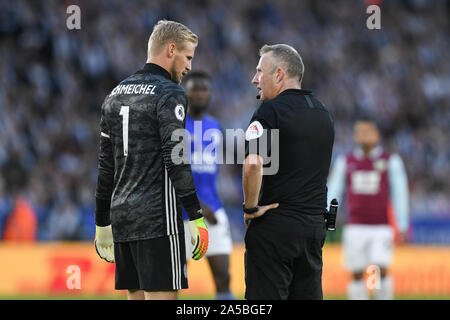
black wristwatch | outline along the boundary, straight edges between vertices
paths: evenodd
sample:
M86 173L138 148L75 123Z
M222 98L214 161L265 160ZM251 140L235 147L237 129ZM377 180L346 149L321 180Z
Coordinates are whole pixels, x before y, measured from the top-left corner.
M258 211L259 210L259 206L258 206L251 208L247 208L245 207L245 203L243 203L243 212L245 213L252 214Z

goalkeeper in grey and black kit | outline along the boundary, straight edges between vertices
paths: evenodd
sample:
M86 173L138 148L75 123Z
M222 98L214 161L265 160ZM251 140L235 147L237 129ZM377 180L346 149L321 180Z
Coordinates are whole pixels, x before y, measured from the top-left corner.
M178 23L161 20L155 27L149 41L149 58L143 68L120 83L106 98L102 106L98 181L96 192L96 224L97 228L95 246L99 256L110 262L116 262L116 289L129 289L129 298L174 298L178 289L187 288L186 259L182 213L182 205L189 215L191 236L194 244L193 259L200 259L207 251L208 235L197 196L189 163L182 161L184 138L172 138L177 129L184 130L187 99L183 88L178 84L183 76L189 71L197 42L197 37L186 27ZM167 295L168 291L175 294Z

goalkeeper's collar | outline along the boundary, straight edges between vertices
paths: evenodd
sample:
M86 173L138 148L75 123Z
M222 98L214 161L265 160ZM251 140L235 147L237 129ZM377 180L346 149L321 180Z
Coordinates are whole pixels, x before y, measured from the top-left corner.
M171 80L171 76L169 72L167 70L160 66L156 64L152 63L146 63L142 69L136 72L136 73L141 74L148 73L153 74L160 75L168 79L169 80Z

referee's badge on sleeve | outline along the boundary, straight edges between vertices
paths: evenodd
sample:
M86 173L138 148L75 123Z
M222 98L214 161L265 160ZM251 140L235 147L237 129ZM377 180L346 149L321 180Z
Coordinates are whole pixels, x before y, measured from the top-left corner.
M175 113L176 118L181 121L183 121L185 117L185 115L184 106L181 104L177 104L174 111Z
M247 141L251 140L256 139L262 136L263 132L263 128L259 121L255 121L251 123L248 128L247 128L245 137Z

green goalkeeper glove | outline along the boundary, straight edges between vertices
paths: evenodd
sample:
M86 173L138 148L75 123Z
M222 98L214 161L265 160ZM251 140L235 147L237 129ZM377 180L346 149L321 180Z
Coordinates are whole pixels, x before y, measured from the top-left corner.
M114 253L114 246L111 225L104 227L96 226L95 244L95 248L97 253L101 259L103 259L108 262L113 263L115 262Z
M198 260L202 258L206 253L208 248L209 236L207 227L204 221L204 216L195 220L189 221L189 228L191 236L191 242L194 247L192 251L192 257L194 260Z

